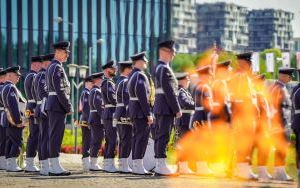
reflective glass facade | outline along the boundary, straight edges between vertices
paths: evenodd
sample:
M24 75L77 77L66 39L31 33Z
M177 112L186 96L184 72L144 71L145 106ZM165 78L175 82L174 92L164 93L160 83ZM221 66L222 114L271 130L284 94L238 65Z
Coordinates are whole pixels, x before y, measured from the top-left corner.
M88 55L89 47L93 47L92 52L93 72L100 70L101 64L105 63L110 59L114 59L118 61L128 60L130 55L143 50L147 50L149 58L152 62L156 60L156 47L158 42L170 37L170 0L0 0L0 26L1 30L0 37L0 66L5 67L20 64L24 69L28 70L29 61L31 56L48 53L52 52L52 43L62 40L67 40L74 41L74 63L88 65ZM58 17L62 17L64 23L58 23L53 20ZM105 41L101 44L95 42L100 38Z

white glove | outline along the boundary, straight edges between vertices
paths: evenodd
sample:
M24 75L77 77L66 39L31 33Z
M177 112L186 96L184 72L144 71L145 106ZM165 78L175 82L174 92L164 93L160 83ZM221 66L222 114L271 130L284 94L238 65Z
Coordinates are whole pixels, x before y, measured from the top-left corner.
M113 119L112 124L113 127L117 127L117 121L118 123L117 119Z

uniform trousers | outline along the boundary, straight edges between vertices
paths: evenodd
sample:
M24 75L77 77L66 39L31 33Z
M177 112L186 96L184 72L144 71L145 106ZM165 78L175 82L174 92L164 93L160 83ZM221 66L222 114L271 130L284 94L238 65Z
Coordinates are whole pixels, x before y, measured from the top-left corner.
M103 139L104 139L104 130L103 125L96 125L92 124L94 125L90 125L91 131L90 135L91 133L90 150L90 157L94 158L98 157L100 147L101 147Z
M26 155L27 158L34 158L36 156L38 148L39 142L38 143L39 137L39 126L40 125L36 124L35 119L32 115L29 119L29 135L27 140Z
M49 158L49 121L48 117L43 114L42 113L38 119L39 125L39 160L45 160Z
M90 156L90 152L91 140L91 132L90 127L85 126L81 126L82 134L82 158L85 158Z
M49 158L55 158L59 157L59 155L63 138L64 134L65 126L66 116L64 113L55 111L48 111L47 114L48 114L49 122Z
M156 119L155 132L155 158L166 158L166 148L170 138L171 130L172 127L174 122L174 115L155 115Z
M294 131L296 136L296 166L299 171L300 169L300 131Z
M119 137L119 158L128 158L130 154L131 150L132 140L132 125L126 124L117 124L117 128Z
M147 122L148 121L147 118L134 118L132 119L133 123L133 128L132 147L132 159L134 160L139 159L143 159L143 158L145 154L148 142L150 131L150 127Z
M22 143L23 139L22 136L23 128L12 126L14 125L9 125L8 129L7 127L6 129L6 133L7 137L5 149L6 150L5 153L6 158L15 158L19 156L22 147Z
M110 158L114 158L115 156L115 152L117 141L117 134L116 127L113 127L112 123L112 119L103 119L104 128L105 134L105 147L104 158L106 159Z
M5 156L5 152L6 138L6 128L1 126L0 124L0 156Z
M255 137L254 147L258 148L257 149L257 165L260 166L266 166L269 158L269 155L271 151L271 147L272 145L270 135L270 131L268 127L268 123L266 117L262 117L262 115L259 119L256 130Z

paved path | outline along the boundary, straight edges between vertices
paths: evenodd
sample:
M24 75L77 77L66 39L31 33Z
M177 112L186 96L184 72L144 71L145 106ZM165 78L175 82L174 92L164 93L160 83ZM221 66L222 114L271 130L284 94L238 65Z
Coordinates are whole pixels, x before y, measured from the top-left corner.
M133 187L142 188L149 187L153 188L160 187L166 187L170 188L185 187L191 188L196 187L202 187L207 188L212 187L216 188L239 187L297 187L297 182L291 182L287 183L283 182L248 182L229 179L223 179L203 178L195 176L181 176L174 178L165 178L150 176L141 176L118 174L113 174L98 172L100 173L83 173L81 169L81 156L72 154L62 154L61 159L63 166L67 169L71 170L73 176L65 177L44 177L33 174L17 173L8 173L4 171L0 171L0 188L9 187L49 187L62 188L66 187L70 188L79 187L102 187Z

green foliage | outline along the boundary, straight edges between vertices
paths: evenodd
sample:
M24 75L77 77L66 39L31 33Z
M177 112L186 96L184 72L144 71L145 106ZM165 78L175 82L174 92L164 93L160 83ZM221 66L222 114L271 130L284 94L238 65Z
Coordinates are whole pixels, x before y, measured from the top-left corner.
M194 64L196 57L195 55L185 54L177 54L172 63L172 67L175 72L178 72L187 71L191 70L195 68Z
M210 55L211 55L213 51L212 50L208 50L194 55L192 54L177 54L172 64L172 67L175 72L181 72L195 70L197 66L204 65L211 62L210 61ZM283 66L282 65L282 61L278 61L277 58L281 58L282 57L282 53L280 49L273 48L271 49L266 49L262 52L260 54L260 72L261 74L265 74L268 79L273 79L278 77L278 69ZM233 61L231 66L235 69L237 66L237 61L236 54L233 52L229 52L223 51L219 53L219 57L218 62L223 62L229 60ZM266 58L266 54L268 53L274 53L275 62L275 72L273 73L267 73ZM296 68L297 66L297 62L295 53L291 53L290 55L291 59L291 67Z
M66 129L64 133L64 135L62 145L65 146L74 146L75 140L75 132L73 135L72 130L68 129ZM77 135L77 141L78 145L81 145L82 141L82 135L81 128L76 129L78 130Z
M281 61L277 61L276 59L281 57L282 56L281 51L280 49L265 49L264 51L260 53L260 72L265 74L267 79L273 79L278 77L278 69L283 66ZM266 56L267 53L272 53L274 54L275 62L275 68L274 73L267 73Z

